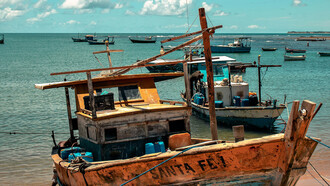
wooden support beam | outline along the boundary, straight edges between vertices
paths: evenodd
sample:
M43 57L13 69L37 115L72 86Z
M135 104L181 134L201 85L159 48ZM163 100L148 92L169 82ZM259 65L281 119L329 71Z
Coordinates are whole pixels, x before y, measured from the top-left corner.
M244 125L236 125L238 126L233 126L232 129L233 129L233 133L235 140L235 142L243 141L244 139Z
M184 75L185 87L185 97L187 101L187 104L190 108L191 104L191 98L192 94L191 96L190 83L188 70L188 66L187 63L184 63L183 66Z
M91 72L86 72L87 78L87 82L89 94L90 107L92 111L92 118L95 119L97 118L95 105L94 92L91 76Z
M224 27L221 25L217 25L219 26L209 27L211 28L206 28L206 29L195 32L189 33L190 34L185 34L180 36L172 37L168 39L166 39L160 42L163 43L161 44L168 42L177 40L183 38L198 34L202 33L206 31L208 32L212 30L213 31L215 30Z
M110 50L106 49L108 50L98 51L92 53L95 54L106 53L115 52L122 52L125 50Z
M110 52L107 52L107 55L109 63L109 68L112 68L112 63L110 55ZM105 41L106 49L108 51L110 51L109 46L109 41ZM112 72L112 70L109 71Z
M71 107L69 93L68 87L65 87L65 93L66 99L67 109L68 119L69 125L70 135L70 139L73 144L73 140L74 142L75 140L73 129L72 115L71 111Z
M205 58L207 74L208 92L210 122L210 126L211 130L212 140L218 140L217 128L217 124L215 112L215 107L214 90L214 86L213 71L210 46L210 38L209 40L210 35L209 32L205 31L207 32L203 32L203 41ZM199 8L199 13L201 28L203 30L207 28L207 22L204 8Z

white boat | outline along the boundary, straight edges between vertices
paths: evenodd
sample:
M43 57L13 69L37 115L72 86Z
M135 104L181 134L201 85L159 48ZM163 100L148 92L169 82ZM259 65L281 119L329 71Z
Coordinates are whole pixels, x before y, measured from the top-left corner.
M284 60L287 61L294 61L305 60L306 58L306 56L305 55L297 56L292 56L284 55Z

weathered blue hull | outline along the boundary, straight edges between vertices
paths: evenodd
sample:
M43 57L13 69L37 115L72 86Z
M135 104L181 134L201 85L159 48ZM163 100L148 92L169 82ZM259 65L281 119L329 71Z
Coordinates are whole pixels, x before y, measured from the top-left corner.
M233 47L218 45L211 45L211 52L214 53L249 53L251 49L251 47Z
M270 106L266 107L262 106L258 106L254 107L234 107L220 108L216 109L216 117L218 124L228 126L243 125L247 128L253 129L270 130L274 129L274 123L281 114L285 108L284 106L274 107ZM207 107L203 107L194 103L192 103L193 114L205 120L209 120L209 111Z

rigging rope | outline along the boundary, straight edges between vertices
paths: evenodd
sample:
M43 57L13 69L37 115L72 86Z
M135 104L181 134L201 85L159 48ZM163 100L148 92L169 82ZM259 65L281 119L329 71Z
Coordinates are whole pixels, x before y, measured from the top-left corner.
M310 161L309 163L312 167L314 171L318 174L325 183L329 186L329 184L323 177L316 169L312 164Z
M311 173L307 168L307 172L319 183L323 186L323 184L312 174Z
M121 186L125 185L136 179L145 174L156 168L172 159L187 151L197 147L201 147L199 146L195 146L188 148L177 154L164 161L157 165L142 173L135 177L120 185Z
M322 142L315 139L307 135L305 136L315 141L328 148L330 148L330 146L323 143Z

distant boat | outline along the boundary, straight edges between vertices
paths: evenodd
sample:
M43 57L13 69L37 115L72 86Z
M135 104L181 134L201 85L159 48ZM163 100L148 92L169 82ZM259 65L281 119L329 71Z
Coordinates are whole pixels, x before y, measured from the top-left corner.
M278 49L276 48L262 48L263 51L276 51Z
M138 38L132 39L134 38L129 37L130 40L134 43L155 43L156 41L157 40L152 38L154 37L151 36L149 37L145 37L144 39Z
M0 39L0 44L4 44L4 34L0 34L1 38Z
M78 32L78 37L72 37L73 42L88 42L90 40L96 40L94 39L95 35L85 35L85 38L83 38L79 37L79 33Z
M292 56L284 55L284 60L287 61L294 61L305 60L306 56L305 55L299 56Z
M319 52L317 53L321 56L330 56L330 52Z
M234 43L230 43L227 45L211 45L211 52L214 53L249 53L251 49L250 37L240 37L234 39Z
M297 40L295 41L326 41L326 38L322 37L300 37L295 39Z
M108 43L112 45L116 42L114 42L114 38L113 36L111 41L109 41L110 36L109 38L109 36L104 39L102 40L88 40L88 43L91 45L104 45L106 41L110 42Z
M293 49L285 48L286 52L289 53L304 53L307 51L305 50L297 49Z

